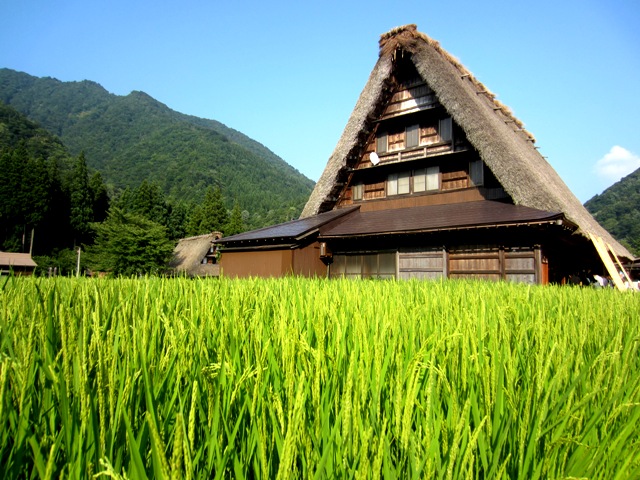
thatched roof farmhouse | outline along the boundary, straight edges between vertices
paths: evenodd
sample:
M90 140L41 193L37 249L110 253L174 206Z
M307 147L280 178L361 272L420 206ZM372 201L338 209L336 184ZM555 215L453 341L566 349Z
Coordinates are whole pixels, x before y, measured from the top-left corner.
M509 280L535 283L560 282L577 271L603 267L589 234L602 238L622 261L633 260L633 255L596 222L536 148L534 138L495 96L436 41L419 32L415 25L405 25L380 36L379 57L338 142L298 221L221 239L215 243L223 248L222 271L232 275L280 275L290 273L313 275L412 278L466 277ZM297 227L296 235L285 238L281 234Z

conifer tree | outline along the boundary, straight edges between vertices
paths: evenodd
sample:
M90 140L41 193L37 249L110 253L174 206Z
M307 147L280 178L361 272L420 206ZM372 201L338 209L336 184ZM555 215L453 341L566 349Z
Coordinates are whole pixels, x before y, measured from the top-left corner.
M226 236L236 235L245 231L245 228L243 220L242 211L237 201L234 203L234 207L229 218L229 221L225 227L223 231Z
M133 193L133 200L132 211L141 215L157 223L165 224L168 213L168 206L165 197L160 187L157 183L149 182L144 179L141 184Z
M219 187L208 187L203 203L196 206L192 211L187 230L188 234L192 236L206 234L215 231L223 231L228 224L229 218L221 191Z
M76 160L72 173L70 187L70 223L74 233L76 246L90 239L90 223L93 218L93 212L91 195L89 187L88 172L84 153L81 153Z
M109 194L101 176L100 172L95 172L89 181L89 189L91 194L93 215L93 220L100 223L106 219L108 212L110 203Z

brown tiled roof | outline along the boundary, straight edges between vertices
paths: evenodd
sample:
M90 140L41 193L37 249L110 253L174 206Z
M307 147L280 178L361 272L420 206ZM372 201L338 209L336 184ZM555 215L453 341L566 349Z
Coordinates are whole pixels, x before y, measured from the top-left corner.
M226 248L231 247L247 246L258 244L285 244L294 243L318 231L321 226L328 224L359 208L360 207L353 207L346 209L334 210L310 217L295 220L288 222L219 239L216 243Z
M479 201L473 202L439 205L423 206L390 210L372 211L367 212L355 211L349 215L348 220L335 225L320 228L320 238L348 237L365 235L411 233L491 226L518 225L564 220L564 214L556 212L549 212L521 206L492 201Z

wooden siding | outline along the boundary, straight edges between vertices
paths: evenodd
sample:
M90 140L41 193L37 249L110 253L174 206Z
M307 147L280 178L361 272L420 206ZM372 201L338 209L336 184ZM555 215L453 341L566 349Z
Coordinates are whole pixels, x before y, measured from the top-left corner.
M293 250L293 274L298 275L312 277L316 276L321 277L325 277L327 274L327 268L320 258L320 243L315 242L303 248Z
M449 271L449 278L472 278L497 281L501 279L500 251L496 248L489 248L480 245L472 247L468 247L461 249L457 249L450 252L448 265Z
M409 196L390 198L384 198L380 201L361 202L360 211L364 212L420 206L441 205L451 203L460 203L490 199L506 198L506 195L502 189L494 192L487 189L479 188L471 188L457 191L432 193L428 194L418 194ZM354 202L349 201L349 203L341 203L341 205L347 205Z
M450 250L448 266L450 278L475 278L489 280L503 280L533 284L539 283L543 280L538 273L536 258L536 249L528 247L521 247L510 249L478 245L457 248Z
M449 190L467 188L471 185L467 171L463 170L455 170L457 171L441 172L441 190Z
M442 278L447 276L447 255L446 250L439 248L432 248L421 251L405 252L399 252L398 263L398 279L428 279L430 280Z
M291 273L293 266L293 251L289 249L283 250L252 251L236 252L223 252L220 259L220 267L223 275L229 277L235 278L236 277L241 278L254 276L261 277L280 277Z
M440 105L433 91L421 80L414 82L409 82L402 86L392 96L381 118L388 118L416 111L438 107Z
M315 242L302 248L292 249L287 248L274 250L252 251L223 252L220 261L220 267L223 275L228 277L241 278L256 276L261 277L280 277L292 274L311 277L316 276L326 277L327 269L320 259L319 243Z
M532 284L549 282L539 272L545 269L539 265L540 249L532 247L504 247L480 245L468 245L464 246L452 247L448 250L442 247L429 247L407 250L400 250L397 254L397 278L403 280L413 279L434 280L445 278L469 278L496 281L504 280ZM373 252L366 254L334 254L334 262L330 268L330 277L357 277L382 276L371 266L372 274L367 273L367 262L375 260L382 255L390 254ZM385 271L384 277L389 277L389 271Z
M364 185L364 190L363 199L366 200L382 199L386 197L385 188L385 181L378 182Z

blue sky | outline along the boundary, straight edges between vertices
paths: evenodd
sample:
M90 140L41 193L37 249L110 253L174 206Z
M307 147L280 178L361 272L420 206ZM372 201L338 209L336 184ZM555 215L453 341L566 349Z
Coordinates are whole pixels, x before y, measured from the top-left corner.
M265 1L61 0L0 0L0 66L65 81L94 80L113 94L124 95L139 89L179 112L217 120L261 142L312 180L318 180L377 59L379 35L398 25L414 23L460 61L526 124L542 153L583 203L640 165L640 3L636 0L541 0L537 2L493 1L327 1L321 2Z

